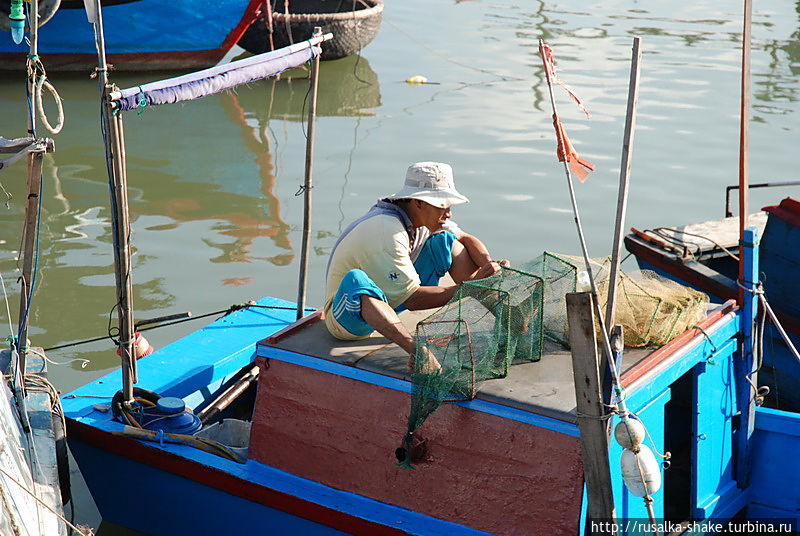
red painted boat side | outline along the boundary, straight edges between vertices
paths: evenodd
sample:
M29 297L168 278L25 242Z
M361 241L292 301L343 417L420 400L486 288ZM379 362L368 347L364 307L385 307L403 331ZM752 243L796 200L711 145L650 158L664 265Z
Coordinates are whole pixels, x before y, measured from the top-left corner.
M397 466L394 453L405 435L410 402L408 393L277 360L257 359L261 369L250 443L251 459L329 486L498 535L527 535L537 533L573 535L578 533L583 485L583 473L579 439L553 431L452 404L442 405L417 432L427 440L429 460L415 465L415 471Z
M174 454L142 442L108 432L67 417L67 430L71 441L80 441L135 462L186 478L192 481L230 494L263 505L346 532L367 536L405 536L406 532L344 513L292 495L238 477L232 474Z
M781 201L779 205L772 205L761 208L763 210L780 218L790 224L796 227L800 227L800 200L791 197L787 197Z

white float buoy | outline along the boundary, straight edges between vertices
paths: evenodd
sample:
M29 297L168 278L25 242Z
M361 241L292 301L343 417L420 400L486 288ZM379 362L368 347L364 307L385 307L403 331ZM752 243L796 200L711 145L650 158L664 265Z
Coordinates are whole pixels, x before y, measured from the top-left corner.
M638 419L628 418L620 421L615 427L614 434L617 443L626 449L637 450L644 440L646 433L645 427Z
M640 445L638 453L628 449L623 450L620 461L622 474L625 484L630 493L638 497L644 497L652 494L659 490L661 486L661 478L660 467L651 449L645 445Z

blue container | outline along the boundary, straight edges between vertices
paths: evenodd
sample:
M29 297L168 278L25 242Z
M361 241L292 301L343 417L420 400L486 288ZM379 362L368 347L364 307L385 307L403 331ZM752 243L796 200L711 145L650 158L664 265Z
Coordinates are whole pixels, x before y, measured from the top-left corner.
M157 402L155 407L147 409L146 413L143 415L141 425L148 430L161 430L166 433L191 435L202 429L202 424L199 418L191 412L186 411L185 404L182 399L174 397L161 397Z

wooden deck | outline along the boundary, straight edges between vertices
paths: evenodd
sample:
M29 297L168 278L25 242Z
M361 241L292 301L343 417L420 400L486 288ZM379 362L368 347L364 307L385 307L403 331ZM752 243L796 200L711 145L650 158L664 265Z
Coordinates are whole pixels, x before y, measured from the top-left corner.
M537 362L514 363L506 378L484 381L476 398L564 421L574 423L576 407L571 356L569 350L554 342L546 341L541 360ZM396 345L376 332L367 338L359 341L341 341L330 335L318 316L260 343L299 354L321 358L392 377L410 380L410 375L407 369L407 354ZM624 373L643 360L656 349L650 348L627 348L624 353L622 369ZM400 318L412 334L417 323L431 314L432 310L401 313Z

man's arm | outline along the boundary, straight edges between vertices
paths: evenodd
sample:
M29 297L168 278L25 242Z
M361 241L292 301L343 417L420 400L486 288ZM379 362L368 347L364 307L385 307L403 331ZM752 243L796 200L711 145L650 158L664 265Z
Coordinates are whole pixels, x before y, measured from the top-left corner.
M441 307L450 301L459 285L452 285L450 286L421 286L407 298L404 304L409 310L421 310Z
M477 237L462 232L458 238L458 247L453 247L453 262L449 273L457 283L468 280L482 279L490 276L499 271L501 266L510 266L509 260L492 260L487 248Z
M422 286L409 296L404 303L409 310L418 310L436 308L445 305L453 296L458 288L458 284L449 286ZM508 261L490 261L473 271L471 279L482 279L490 276L499 271L501 265L507 265Z
M465 248L470 258L477 267L481 267L487 264L492 260L488 250L481 240L474 236L463 232L458 239Z

